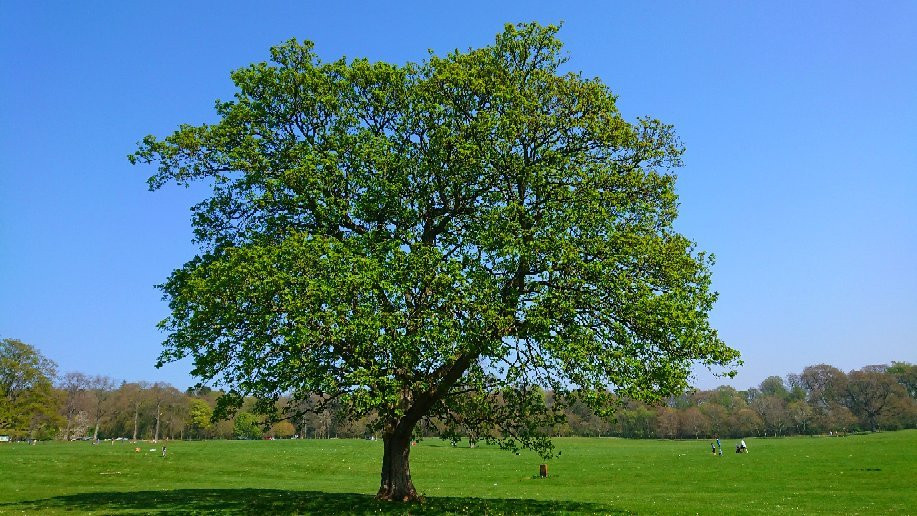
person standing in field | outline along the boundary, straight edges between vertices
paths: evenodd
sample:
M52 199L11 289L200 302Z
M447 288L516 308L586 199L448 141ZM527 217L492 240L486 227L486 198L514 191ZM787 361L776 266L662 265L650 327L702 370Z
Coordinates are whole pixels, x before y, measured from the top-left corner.
M716 455L716 448L714 444L714 443L711 442L711 446L712 454L715 455Z
M741 449L744 453L748 453L748 450L745 442L744 439L742 439L740 445Z
M721 456L723 455L721 443L719 438L717 437L719 436L715 436L716 441L716 445L718 450L719 455Z

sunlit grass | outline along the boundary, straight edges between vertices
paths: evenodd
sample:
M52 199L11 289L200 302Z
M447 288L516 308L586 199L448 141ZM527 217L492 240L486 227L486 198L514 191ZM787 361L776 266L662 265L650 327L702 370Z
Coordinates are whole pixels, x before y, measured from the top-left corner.
M711 455L709 441L670 441L568 438L555 440L560 454L549 462L549 478L538 478L539 457L530 451L516 455L490 447L455 447L437 439L424 440L412 449L411 468L417 490L427 495L427 503L407 507L372 500L379 478L382 442L354 440L170 442L166 443L53 443L0 445L0 513L37 514L72 511L106 513L196 513L209 511L270 514L327 512L346 513L397 512L428 513L719 513L882 514L914 512L917 502L917 430L839 438L805 437L778 439L747 439L750 454L736 455L733 441L724 441L724 456ZM169 447L166 458L161 457L161 445Z

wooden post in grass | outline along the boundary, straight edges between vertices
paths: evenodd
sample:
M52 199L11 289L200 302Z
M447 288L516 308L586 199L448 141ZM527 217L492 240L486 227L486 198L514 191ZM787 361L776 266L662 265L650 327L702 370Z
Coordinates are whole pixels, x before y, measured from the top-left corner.
M548 475L548 469L547 464L541 464L540 467L540 477L545 479Z

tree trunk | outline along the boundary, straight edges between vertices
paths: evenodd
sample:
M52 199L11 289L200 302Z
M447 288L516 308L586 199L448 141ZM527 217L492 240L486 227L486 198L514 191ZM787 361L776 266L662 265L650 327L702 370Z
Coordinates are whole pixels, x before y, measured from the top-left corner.
M133 436L132 440L136 442L138 434L139 418L139 405L135 405L134 426L133 432Z
M158 443L159 438L160 424L161 414L160 405L161 404L157 403L156 414L156 419L155 432L153 441Z
M383 436L384 450L380 488L376 496L376 499L407 502L420 499L415 489L411 479L409 467L409 457L411 441L411 435L409 431L406 435Z
M94 430L93 439L94 442L99 440L98 439L99 423L99 419L97 419L96 422Z

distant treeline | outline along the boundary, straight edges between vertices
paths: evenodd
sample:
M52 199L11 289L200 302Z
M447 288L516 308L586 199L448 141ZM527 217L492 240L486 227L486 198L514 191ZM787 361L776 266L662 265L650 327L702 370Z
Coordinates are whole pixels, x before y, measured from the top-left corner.
M56 365L31 346L14 339L0 340L0 434L16 439L229 439L290 438L369 437L366 420L349 421L331 407L322 412L270 423L254 413L254 400L249 400L230 420L211 421L219 392L207 388L183 391L163 382L118 382L107 376L91 376L75 371L58 376ZM566 410L567 422L549 430L554 436L616 436L632 438L700 438L715 435L728 437L824 434L871 430L892 430L917 427L917 365L896 361L889 365L873 365L846 373L828 364L810 365L800 373L766 378L758 387L740 391L725 385L712 390L696 390L654 405L623 399L611 420L595 416L587 407L575 404ZM422 427L425 436L437 436L435 421Z

